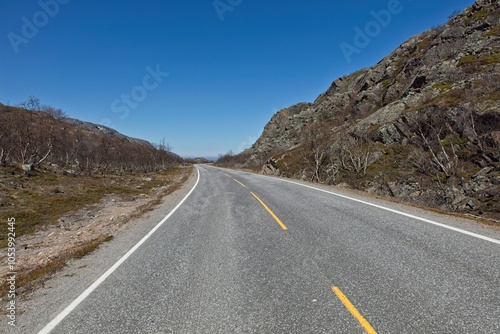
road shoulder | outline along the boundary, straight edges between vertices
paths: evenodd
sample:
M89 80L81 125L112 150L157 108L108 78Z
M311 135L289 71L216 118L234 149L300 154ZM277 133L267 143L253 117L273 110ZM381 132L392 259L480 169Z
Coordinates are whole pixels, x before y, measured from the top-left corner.
M469 217L461 215L439 211L435 209L422 207L403 202L377 196L364 192L346 188L315 183L302 180L293 179L277 176L270 176L259 174L246 170L232 169L217 167L213 166L216 168L224 169L238 173L243 173L263 178L267 178L291 184L295 184L304 187L317 189L321 191L333 193L340 196L362 202L366 202L391 210L400 211L406 214L441 223L456 228L465 230L498 240L500 240L500 225L493 223L489 223L473 216Z
M93 283L98 278L103 274L158 224L189 192L193 187L196 181L196 171L194 168L188 180L177 190L163 198L163 202L144 215L129 222L119 231L114 235L114 239L110 242L105 243L98 249L92 253L80 259L71 260L64 268L55 274L40 287L31 293L17 297L18 312L16 321L17 327L7 326L7 317L5 316L0 327L0 333L35 333L40 330Z

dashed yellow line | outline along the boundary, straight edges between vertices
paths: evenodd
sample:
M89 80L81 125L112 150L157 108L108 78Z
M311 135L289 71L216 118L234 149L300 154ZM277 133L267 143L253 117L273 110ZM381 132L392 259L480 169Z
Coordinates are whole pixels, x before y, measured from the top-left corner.
M378 334L375 330L365 318L361 314L357 309L343 293L338 287L334 286L333 285L332 290L343 304L353 316L361 325L363 327L367 334ZM266 204L254 193L250 192L253 196L266 210L275 220L279 224L283 230L287 230L286 226ZM233 178L234 181L244 188L247 188L244 184L237 180ZM229 174L224 173L226 176L231 177Z
M260 203L268 212L277 222L281 227L283 230L287 230L287 227L281 221L267 206L259 197L252 192L251 193Z
M246 186L242 183L239 181L235 179L232 179L244 188L246 188Z
M354 317L361 324L365 331L369 334L377 334L377 333L367 320L366 320L356 308L343 293L338 287L334 286L333 285L332 290L334 292L344 305Z

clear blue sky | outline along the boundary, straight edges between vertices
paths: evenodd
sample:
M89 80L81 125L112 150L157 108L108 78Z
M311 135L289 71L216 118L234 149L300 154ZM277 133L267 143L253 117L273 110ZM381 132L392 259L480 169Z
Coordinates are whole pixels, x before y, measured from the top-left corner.
M163 137L181 156L214 156L232 150L236 153L252 144L275 112L299 102L311 102L337 78L361 68L372 66L408 38L433 26L445 23L450 14L473 4L474 0L399 0L366 0L335 1L329 0L302 1L296 0L185 0L181 1L77 0L0 1L0 60L0 103L15 105L31 96L39 97L42 103L61 108L74 118L108 125L125 134L158 143ZM356 41L357 29L370 32L369 41ZM346 58L340 43L358 48ZM391 15L382 15L378 24L373 14L384 10Z

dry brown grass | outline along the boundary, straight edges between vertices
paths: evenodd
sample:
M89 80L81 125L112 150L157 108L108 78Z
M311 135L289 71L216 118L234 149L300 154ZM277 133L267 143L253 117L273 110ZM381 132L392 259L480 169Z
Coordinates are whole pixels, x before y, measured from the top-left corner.
M91 240L69 251L62 254L54 260L46 264L35 267L28 270L24 270L17 275L16 280L16 289L24 291L29 291L34 289L52 275L66 266L67 263L72 259L79 259L91 253L101 246L104 243L112 240L113 236L109 235ZM9 291L9 286L7 283L3 283L0 287L0 295L3 296Z
M130 174L122 176L110 175L96 177L80 176L69 176L43 171L27 174L14 167L0 167L0 186L2 190L0 201L0 216L7 222L8 217L16 217L16 239L25 234L29 234L47 226L58 224L59 217L99 203L104 197L112 194L126 200L132 200L139 195L151 195L151 200L139 207L126 221L139 217L146 212L151 211L156 205L160 204L165 196L180 188L189 178L192 173L193 168L174 167L164 171L145 174ZM100 245L113 239L113 235L106 234L93 239L84 241L67 249L62 249L56 256L46 263L27 268L20 268L16 280L16 286L18 290L24 292L34 289L55 273L65 267L69 260L81 258L95 251ZM5 248L8 229L4 228L1 232L0 244ZM0 296L4 295L8 288L7 282L3 282L0 286Z
M41 170L32 172L25 172L14 166L0 168L0 189L2 193L0 197L0 221L6 221L10 217L16 218L16 237L31 233L45 226L57 224L60 217L70 212L76 211L98 202L107 195L113 194L126 200L142 194L150 194L155 189L170 185L174 176L179 173L179 169L175 167L159 172L130 174L124 175L74 176L58 174L53 172ZM7 229L0 229L0 249L6 246Z

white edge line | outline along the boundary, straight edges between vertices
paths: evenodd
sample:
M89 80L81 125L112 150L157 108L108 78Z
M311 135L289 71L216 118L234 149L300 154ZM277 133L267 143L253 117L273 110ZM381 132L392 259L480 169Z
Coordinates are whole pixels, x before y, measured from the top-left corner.
M428 219L417 216L393 209L358 199L351 197L339 194L333 192L307 185L288 180L281 179L257 174L250 174L260 177L267 178L275 180L289 183L312 189L333 195L339 197L357 202L374 207L404 216L424 222L444 228L480 239L493 243L500 245L500 240L492 238L479 234L458 228L441 223Z
M196 166L197 172L197 180L194 186L189 192L177 205L169 214L165 217L145 236L132 248L109 269L81 294L69 305L51 321L41 330L37 334L45 334L49 333L84 300L103 282L124 262L158 229L164 224L185 201L195 189L199 182L200 178L200 174L198 169Z

